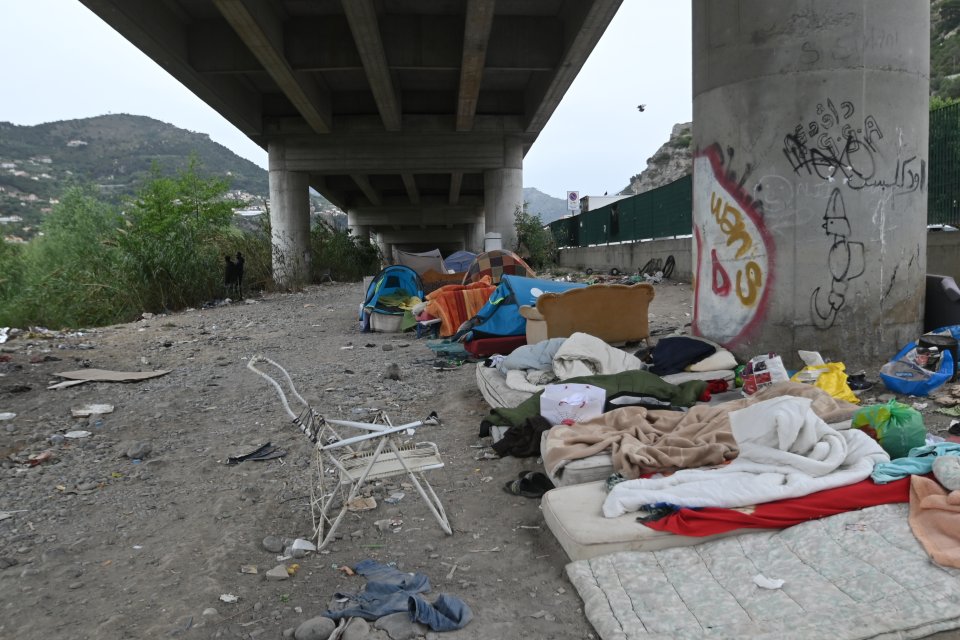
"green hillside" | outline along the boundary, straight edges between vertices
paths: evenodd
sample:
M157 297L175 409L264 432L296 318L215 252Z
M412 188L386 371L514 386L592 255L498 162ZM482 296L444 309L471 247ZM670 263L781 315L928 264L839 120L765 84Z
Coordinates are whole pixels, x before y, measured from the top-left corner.
M119 114L25 126L0 121L0 217L6 222L0 227L4 235L31 236L39 222L69 185L77 183L96 185L105 198L117 202L135 193L155 161L166 175L185 167L192 154L198 158L206 175L227 177L231 190L244 192L257 199L266 199L268 194L267 172L256 164L238 156L224 146L212 141L206 134L192 132L143 116ZM15 216L21 221L10 221Z

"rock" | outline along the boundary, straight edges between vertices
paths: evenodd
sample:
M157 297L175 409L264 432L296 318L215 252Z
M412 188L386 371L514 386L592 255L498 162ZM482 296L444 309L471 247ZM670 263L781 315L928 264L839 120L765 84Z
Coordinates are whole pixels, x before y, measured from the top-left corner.
M298 626L293 634L294 640L326 640L333 632L336 627L336 625L332 619L322 616L317 616L302 623Z
M283 542L280 537L271 535L265 537L262 541L262 545L265 550L272 553L280 553L283 549Z
M293 638L295 633L295 628L291 627L290 628L284 629L282 633L282 637L285 638Z
M61 434L54 434L49 437L49 443L56 445L63 444L65 441L65 437Z
M341 635L341 640L362 640L366 639L370 631L370 624L364 619L355 617L349 621Z
M128 458L135 459L142 459L148 456L152 450L152 445L147 441L142 442L138 441L130 444L127 448L125 454Z
M204 609L202 613L203 616L214 616L219 615L219 613L217 609L212 607L207 607L209 608Z
M419 636L423 636L429 629L424 625L410 621L408 612L399 612L378 618L373 626L377 629L384 630L392 640L411 640Z
M387 366L385 374L385 377L392 380L399 381L401 378L401 374L400 369L398 364L392 363Z
M286 566L281 564L266 572L266 580L278 581L290 579Z

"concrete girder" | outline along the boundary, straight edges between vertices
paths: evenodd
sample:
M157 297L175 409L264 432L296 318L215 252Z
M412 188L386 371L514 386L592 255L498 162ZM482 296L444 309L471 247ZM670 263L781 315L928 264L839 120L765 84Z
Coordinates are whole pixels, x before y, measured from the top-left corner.
M449 204L455 205L459 202L461 189L464 175L464 172L460 171L455 171L451 173L449 197Z
M286 96L316 133L326 133L330 131L331 112L329 95L318 87L315 80L303 72L294 72L285 59L282 22L270 6L260 0L212 0L217 8Z
M462 60L460 74L456 122L456 131L471 131L477 107L489 39L493 24L495 0L467 0Z
M572 41L568 43L562 59L555 69L553 75L538 82L532 82L527 91L527 104L533 107L526 112L530 115L525 130L529 132L538 132L542 130L578 73L620 6L623 0L597 0L589 3L569 3L569 11L583 13L581 17L570 20L575 24L583 24L582 28L576 31Z
M399 97L395 89L381 39L376 9L373 0L342 0L342 6L359 52L368 81L383 122L384 128L388 131L399 131L401 127L401 110Z
M420 196L416 182L415 177L412 173L404 172L401 176L409 199L412 204L416 205L420 203Z
M382 200L380 195L370 182L369 176L362 174L357 174L355 173L350 175L351 179L355 182L369 202L374 206L378 206L382 205Z
M107 23L246 135L255 139L262 133L263 119L261 97L235 78L205 76L192 67L186 26L182 19L164 3L118 3L112 0L80 0L86 7Z
M357 208L350 209L349 218L359 225L374 227L389 225L396 223L405 226L429 227L450 224L475 224L483 220L483 212L480 206L439 206L419 207L410 206L402 207L390 207L389 209Z
M449 229L417 229L401 228L402 229L378 230L378 236L381 242L386 245L400 245L447 244L453 241L459 244L463 241L463 233L452 235Z

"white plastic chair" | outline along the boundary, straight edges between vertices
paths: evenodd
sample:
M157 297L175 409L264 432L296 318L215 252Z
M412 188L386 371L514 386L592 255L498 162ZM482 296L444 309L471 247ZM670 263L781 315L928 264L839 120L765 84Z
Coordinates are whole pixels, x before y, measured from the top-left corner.
M332 539L353 501L367 482L406 475L445 533L453 535L449 520L437 495L425 477L423 472L444 467L436 444L429 442L410 443L401 441L404 435L412 437L420 426L440 423L434 412L426 419L394 427L384 412L379 412L371 423L323 418L299 395L288 373L276 362L261 356L252 356L246 367L266 380L275 388L287 413L298 427L316 446L314 465L315 476L310 486L313 524L318 549L324 548ZM288 382L291 394L305 407L299 415L292 411L282 387L270 376L255 367L258 362L265 362L277 368ZM358 430L360 435L343 438L333 426ZM334 513L334 505L339 495L340 509Z

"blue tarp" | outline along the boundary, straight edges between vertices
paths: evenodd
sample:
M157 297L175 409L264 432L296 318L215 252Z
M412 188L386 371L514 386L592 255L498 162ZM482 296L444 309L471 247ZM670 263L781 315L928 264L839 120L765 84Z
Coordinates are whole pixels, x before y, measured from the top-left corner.
M477 314L466 323L466 327L456 334L455 341L469 334L468 339L525 335L526 330L526 320L519 312L519 308L524 305L535 306L538 295L549 292L554 293L587 286L583 283L574 283L523 277L506 274L502 278L500 283L491 295L486 305L479 310Z

